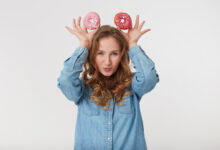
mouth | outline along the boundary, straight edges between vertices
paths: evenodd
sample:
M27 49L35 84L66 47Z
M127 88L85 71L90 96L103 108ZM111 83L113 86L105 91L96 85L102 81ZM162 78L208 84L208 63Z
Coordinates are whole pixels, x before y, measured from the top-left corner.
M111 71L111 68L105 68L103 69L107 72Z

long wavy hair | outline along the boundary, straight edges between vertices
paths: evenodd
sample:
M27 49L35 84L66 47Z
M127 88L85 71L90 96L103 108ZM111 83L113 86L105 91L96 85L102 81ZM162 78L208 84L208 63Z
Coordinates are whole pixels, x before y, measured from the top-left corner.
M129 47L128 42L122 33L116 28L109 25L103 25L94 33L96 34L93 35L91 47L90 45L88 56L83 65L84 71L82 75L82 77L85 82L86 87L90 87L93 89L93 93L88 96L98 105L102 107L100 108L106 109L110 109L110 101L114 96L116 97L115 101L118 106L121 106L125 104L120 102L120 101L128 95L131 94L131 91L127 91L125 90L131 88L131 83L133 74L132 73L129 66L130 62L129 53L128 55ZM109 77L106 77L99 72L97 65L95 62L96 53L99 48L99 41L100 39L105 37L109 37L110 36L114 38L115 38L118 43L120 47L120 51L121 59L117 69L116 72Z

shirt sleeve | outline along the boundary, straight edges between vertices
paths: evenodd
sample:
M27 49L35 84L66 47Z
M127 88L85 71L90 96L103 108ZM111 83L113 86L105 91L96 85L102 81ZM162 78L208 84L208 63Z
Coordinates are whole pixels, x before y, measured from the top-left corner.
M79 104L80 100L83 96L85 87L84 82L81 78L79 78L80 73L83 71L82 66L84 63L88 55L88 49L82 46L79 46L74 52L71 57L67 58L64 62L64 66L62 70L61 71L60 75L57 80L58 82L57 86L62 92L66 97L68 99L71 101L72 101L77 105Z
M133 91L137 94L139 98L138 97L139 101L143 95L151 91L159 81L159 75L158 75L156 70L155 69L155 65L153 61L147 55L139 45L134 45L136 46L132 46L129 51L129 56L137 72L133 73L132 83L132 87Z

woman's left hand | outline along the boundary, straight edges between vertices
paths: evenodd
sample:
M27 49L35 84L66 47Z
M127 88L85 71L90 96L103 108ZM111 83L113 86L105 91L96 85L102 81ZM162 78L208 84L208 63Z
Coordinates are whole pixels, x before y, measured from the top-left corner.
M129 44L129 48L130 47L137 45L137 43L140 37L145 33L149 31L151 31L151 29L146 29L142 31L141 30L145 22L146 21L142 21L142 22L139 26L139 15L136 16L136 21L134 27L135 28L128 29L128 33L126 33L119 28L117 27L118 30L124 35L127 40Z

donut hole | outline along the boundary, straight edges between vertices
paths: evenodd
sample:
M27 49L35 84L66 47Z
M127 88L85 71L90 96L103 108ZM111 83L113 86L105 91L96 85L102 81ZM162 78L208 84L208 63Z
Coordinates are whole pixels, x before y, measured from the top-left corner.
M98 20L96 18L93 18L89 19L90 24L91 23L93 23L97 24Z
M123 19L121 19L121 23L124 23L125 20Z
M92 19L90 19L89 22L94 23L94 20Z

